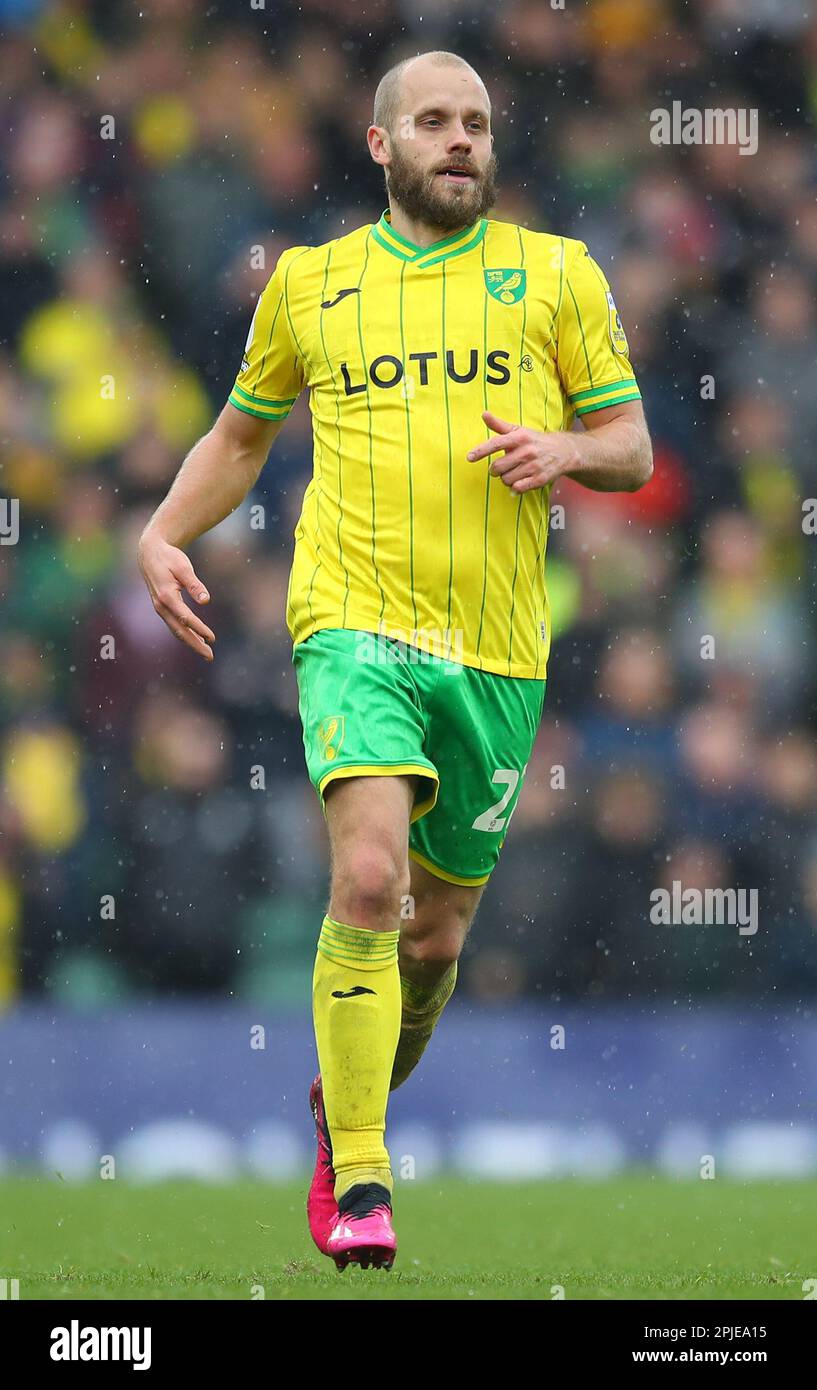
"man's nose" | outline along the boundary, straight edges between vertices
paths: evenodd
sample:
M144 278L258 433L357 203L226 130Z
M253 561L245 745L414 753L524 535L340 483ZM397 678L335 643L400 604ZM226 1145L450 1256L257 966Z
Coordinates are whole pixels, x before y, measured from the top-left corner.
M458 126L453 129L449 139L449 147L459 148L466 147L469 151L472 147L471 137L461 121Z

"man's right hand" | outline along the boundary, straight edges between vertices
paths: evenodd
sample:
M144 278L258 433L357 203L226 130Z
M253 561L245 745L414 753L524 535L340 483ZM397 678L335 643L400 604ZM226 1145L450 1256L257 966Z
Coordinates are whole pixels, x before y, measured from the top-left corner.
M215 642L215 634L184 602L181 592L186 591L196 603L209 603L209 594L197 576L190 561L183 551L172 545L148 528L141 537L138 550L138 562L156 611L177 638L208 661L214 660L211 644Z

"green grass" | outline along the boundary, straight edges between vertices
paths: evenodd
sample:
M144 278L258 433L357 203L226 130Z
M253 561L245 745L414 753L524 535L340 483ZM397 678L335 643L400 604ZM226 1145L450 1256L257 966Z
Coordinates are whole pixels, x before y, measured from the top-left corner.
M567 1299L803 1299L802 1280L817 1277L817 1184L811 1182L741 1183L719 1179L681 1183L638 1172L606 1181L566 1181L501 1185L456 1180L398 1184L395 1221L401 1246L393 1272L348 1270L342 1275L312 1247L304 1219L304 1185L267 1186L248 1181L220 1188L183 1183L131 1188L119 1180L74 1187L57 1179L13 1178L0 1182L0 1277L19 1278L21 1299L250 1299L253 1286L262 1285L267 1299L551 1299L553 1285L562 1285Z

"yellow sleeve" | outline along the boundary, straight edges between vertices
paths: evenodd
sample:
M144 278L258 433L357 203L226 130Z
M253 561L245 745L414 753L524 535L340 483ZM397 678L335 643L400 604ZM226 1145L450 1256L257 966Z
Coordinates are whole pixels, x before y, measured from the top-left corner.
M570 404L576 415L583 415L602 408L641 398L630 361L627 341L608 282L582 242L577 242L578 250L568 268L557 321L557 367Z
M296 348L292 330L287 297L287 276L293 248L280 257L273 273L258 301L251 323L241 366L229 397L230 404L243 411L265 419L282 420L286 418L305 384L304 363Z

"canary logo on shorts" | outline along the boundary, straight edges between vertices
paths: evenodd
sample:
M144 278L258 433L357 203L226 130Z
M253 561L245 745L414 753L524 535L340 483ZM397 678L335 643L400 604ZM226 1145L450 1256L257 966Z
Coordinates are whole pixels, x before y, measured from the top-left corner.
M321 756L328 761L333 761L339 753L343 743L345 732L345 716L332 716L323 720L318 729L318 738L321 749Z

